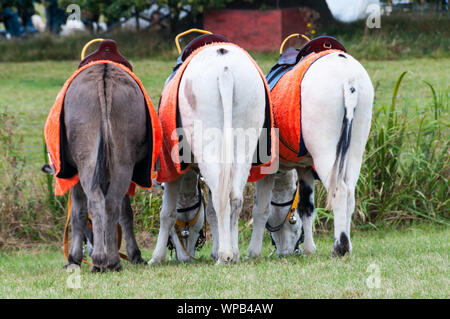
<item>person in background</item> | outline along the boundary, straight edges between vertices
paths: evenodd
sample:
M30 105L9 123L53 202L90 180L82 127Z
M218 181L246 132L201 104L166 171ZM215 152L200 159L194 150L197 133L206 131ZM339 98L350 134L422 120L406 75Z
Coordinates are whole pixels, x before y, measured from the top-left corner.
M67 16L65 11L60 8L59 8L57 0L51 0L49 1L45 1L47 4L45 10L47 21L47 30L53 33L54 33L58 34L61 30L61 26L66 23Z
M34 7L34 0L17 0L17 3L18 13L21 19L23 28L25 33L36 33L40 31L33 26L31 17L36 13Z
M6 34L15 37L19 37L23 34L23 29L20 24L19 17L17 12L13 11L13 8L17 2L13 0L2 0L0 3L0 22L4 22Z

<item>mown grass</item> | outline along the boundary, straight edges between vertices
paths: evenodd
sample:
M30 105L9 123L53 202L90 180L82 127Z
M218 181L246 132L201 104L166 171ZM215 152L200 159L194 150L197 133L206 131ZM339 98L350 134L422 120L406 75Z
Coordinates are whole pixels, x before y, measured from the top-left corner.
M64 259L60 250L41 247L31 250L12 251L0 254L0 298L225 298L449 298L449 228L426 223L393 231L389 228L376 231L357 231L352 234L353 255L335 259L330 257L332 235L316 235L317 251L312 257L292 256L287 258L267 257L272 248L269 238L265 238L262 257L255 260L244 260L237 264L217 267L209 257L211 247L209 242L200 252L200 261L190 264L184 264L173 261L167 262L160 266L135 266L123 261L123 271L119 273L91 274L87 265L81 267L81 289L68 288L67 279L75 273L62 269ZM248 239L240 241L241 254L245 252ZM143 251L146 260L151 257L151 251ZM379 270L379 287L377 283L377 270ZM249 234L249 230L245 230L245 239Z

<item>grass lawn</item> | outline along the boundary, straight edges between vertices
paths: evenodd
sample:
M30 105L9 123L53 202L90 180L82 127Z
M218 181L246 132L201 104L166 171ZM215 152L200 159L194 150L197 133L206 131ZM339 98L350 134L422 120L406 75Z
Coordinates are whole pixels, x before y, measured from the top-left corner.
M81 289L68 288L67 280L76 273L67 271L62 268L65 262L61 250L41 246L32 251L20 251L0 254L0 298L446 298L450 297L449 228L427 224L419 224L406 229L397 230L389 229L374 231L357 231L352 234L353 255L335 259L330 257L332 234L316 235L317 253L312 257L294 256L284 258L264 257L254 260L244 260L231 266L216 266L210 258L210 243L201 250L199 262L184 264L172 261L159 266L133 266L126 262L122 263L124 269L119 273L91 274L87 265L81 267L80 279ZM245 230L240 245L242 255L246 253L249 231ZM267 257L272 248L270 241L266 235L262 255ZM147 261L152 252L147 250L142 253Z

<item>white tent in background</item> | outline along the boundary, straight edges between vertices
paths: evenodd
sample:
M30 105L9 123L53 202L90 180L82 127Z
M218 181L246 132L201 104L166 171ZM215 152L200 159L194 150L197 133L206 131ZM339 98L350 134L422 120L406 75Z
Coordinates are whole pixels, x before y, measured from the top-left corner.
M334 18L339 21L344 22L351 22L362 19L366 18L368 14L366 10L369 5L374 4L380 5L380 0L326 0L328 6Z

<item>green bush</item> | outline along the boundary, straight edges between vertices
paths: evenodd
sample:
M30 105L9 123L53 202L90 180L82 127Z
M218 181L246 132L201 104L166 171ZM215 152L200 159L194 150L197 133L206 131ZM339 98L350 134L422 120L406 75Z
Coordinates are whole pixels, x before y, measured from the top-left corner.
M317 35L327 35L335 37L344 44L347 50L357 59L384 60L393 60L414 57L429 57L438 58L450 56L450 17L433 14L426 14L422 16L399 15L388 17L383 16L380 29L366 29L364 21L347 24L340 23L334 24L313 26ZM77 60L85 43L97 36L83 33L65 37L43 34L35 38L5 41L0 41L0 62L17 62L47 60ZM167 29L159 32L149 30L142 30L138 32L113 31L101 35L101 37L114 39L118 44L120 50L124 56L130 59L141 59L153 57L175 59L177 55L173 42L174 37ZM191 26L202 27L198 22Z
M51 193L50 199L41 196L45 193L46 182L43 175L35 176L26 170L26 162L23 149L22 136L16 132L18 125L16 117L5 111L0 111L0 248L22 247L37 242L59 240L59 234L64 224L65 206L64 198L57 201Z

